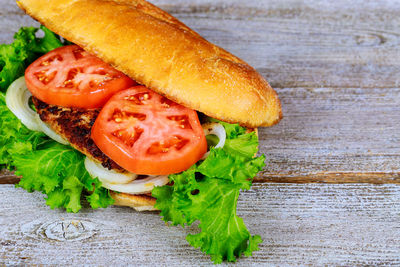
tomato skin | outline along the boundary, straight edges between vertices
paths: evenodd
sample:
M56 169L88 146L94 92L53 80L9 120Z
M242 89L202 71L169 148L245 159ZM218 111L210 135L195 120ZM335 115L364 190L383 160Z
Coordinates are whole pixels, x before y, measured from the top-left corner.
M113 94L137 84L137 83L121 72L118 71L98 58L89 54L76 45L68 45L51 51L38 59L29 66L25 72L25 78L28 88L34 96L46 103L56 105L67 107L90 108L98 108L103 106Z
M198 118L196 111L186 108L169 100L165 103L166 99L143 86L136 86L115 94L106 104L101 111L92 128L91 137L100 149L120 166L129 171L137 174L154 175L166 175L181 172L188 169L200 159L207 150L207 144L204 133ZM149 99L145 97L141 100L127 100L130 96L144 96L148 95Z

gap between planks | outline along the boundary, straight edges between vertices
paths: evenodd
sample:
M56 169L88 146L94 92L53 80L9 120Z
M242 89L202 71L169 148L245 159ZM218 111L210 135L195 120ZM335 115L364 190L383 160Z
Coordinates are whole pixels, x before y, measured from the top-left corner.
M390 265L400 265L400 229L398 225L400 213L400 187L396 185L368 185L364 184L350 185L314 184L255 184L252 189L241 194L238 204L238 215L243 218L251 233L261 235L264 241L251 258L243 258L237 263L241 266L257 266L270 264L280 266L292 265L296 266L313 265L321 266ZM10 185L1 185L0 193L0 264L13 265L39 264L84 265L122 265L153 266L162 264L168 266L212 266L209 258L187 244L185 240L186 234L196 232L195 228L166 227L156 213L139 213L127 208L117 207L95 210L84 209L78 214L67 213L61 210L51 210L45 204L41 193L28 193L23 190L14 188Z
M350 183L359 184L400 184L400 173L363 173L351 172L347 173L331 172L319 172L321 173L316 173L300 175L275 174L271 174L265 173L255 177L254 182L259 183L297 183L301 184L310 183L343 184L352 184ZM6 175L0 175L0 184L17 184L20 178L17 176L8 174Z
M297 174L290 175L286 174L274 174L264 173L256 177L254 181L261 183L265 182L270 183L318 183L339 184L354 183L361 184L359 183L374 184L400 184L400 173L398 172L393 173L375 172L318 172L314 173L301 175Z

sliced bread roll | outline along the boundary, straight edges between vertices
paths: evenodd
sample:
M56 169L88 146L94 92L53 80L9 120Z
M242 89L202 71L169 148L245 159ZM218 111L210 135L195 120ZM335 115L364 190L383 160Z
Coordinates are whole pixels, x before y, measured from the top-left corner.
M151 4L142 0L18 0L18 5L34 18L53 31L94 54L140 83L176 102L190 108L202 112L211 117L249 127L270 126L278 122L281 117L280 103L277 95L264 78L245 62L206 40L172 16Z

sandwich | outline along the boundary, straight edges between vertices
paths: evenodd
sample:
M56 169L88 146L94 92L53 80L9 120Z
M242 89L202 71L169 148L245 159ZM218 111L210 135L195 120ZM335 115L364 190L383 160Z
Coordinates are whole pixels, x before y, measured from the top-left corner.
M278 96L265 79L244 61L203 39L200 35L169 14L143 0L18 0L17 5L41 24L44 37L36 37L37 28L23 28L17 33L13 44L0 46L0 88L3 92L0 99L0 113L4 119L0 124L0 163L14 170L22 177L19 186L29 191L40 191L46 194L46 203L53 208L60 207L72 212L78 212L81 207L81 197L84 196L92 209L113 205L128 206L140 211L159 210L164 221L184 226L200 220L201 233L187 236L188 242L208 254L216 264L224 260L233 261L244 253L247 257L257 248L262 239L256 235L252 236L241 219L235 213L240 190L249 190L253 177L265 166L265 155L257 156L258 146L257 127L275 125L282 117Z

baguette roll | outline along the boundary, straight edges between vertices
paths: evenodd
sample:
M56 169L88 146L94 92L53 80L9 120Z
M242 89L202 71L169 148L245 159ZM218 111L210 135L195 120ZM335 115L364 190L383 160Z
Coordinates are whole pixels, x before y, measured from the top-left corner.
M247 127L270 126L278 122L282 115L278 96L265 79L245 62L219 47L212 44L172 16L144 0L18 0L18 4L28 14L53 31L70 41L77 44L129 76L138 82L176 102L192 109L197 110L211 117L232 123L238 123Z

